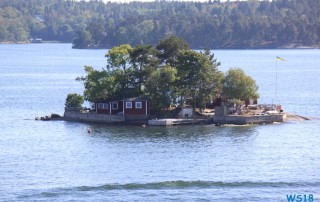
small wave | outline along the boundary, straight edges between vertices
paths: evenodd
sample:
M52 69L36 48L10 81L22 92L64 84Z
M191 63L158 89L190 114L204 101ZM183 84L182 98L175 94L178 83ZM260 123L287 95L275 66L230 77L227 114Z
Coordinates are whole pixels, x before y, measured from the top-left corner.
M50 200L61 199L61 197L72 196L85 196L90 197L91 193L95 193L94 195L110 191L120 192L125 191L156 191L161 190L161 191L182 190L191 190L193 191L205 189L205 190L212 189L220 189L227 190L231 189L254 190L266 189L270 190L277 189L299 189L304 188L308 189L318 187L320 187L320 182L311 182L313 183L305 182L255 182L251 181L233 182L209 181L187 181L180 180L176 181L169 181L157 182L143 183L107 184L96 186L85 186L57 188L44 190L28 190L28 192L18 196L19 201L21 199L25 201L36 199Z
M99 186L83 186L75 188L79 191L85 191L108 190L148 190L148 189L152 190L173 189L208 189L213 188L211 189L218 188L259 188L257 187L265 188L288 187L286 188L295 187L320 187L320 182L310 183L296 182L298 183L292 182L253 182L249 181L239 182L232 182L198 181L184 181L178 180L180 181L166 181L162 182L140 183L116 184L107 184Z

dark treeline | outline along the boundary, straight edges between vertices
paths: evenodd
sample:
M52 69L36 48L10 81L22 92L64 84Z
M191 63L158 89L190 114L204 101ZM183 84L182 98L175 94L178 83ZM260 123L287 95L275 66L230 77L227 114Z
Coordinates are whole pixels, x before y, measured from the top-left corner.
M184 38L192 48L269 48L303 46L319 46L320 36L320 0L290 0L260 1L256 0L242 1L222 2L215 0L210 0L206 3L194 2L157 1L153 2L111 3L104 3L98 0L89 2L68 0L0 0L0 42L27 42L31 38L39 38L63 42L73 42L74 48L108 48L126 43L134 46L138 44L157 44L161 39L174 35Z

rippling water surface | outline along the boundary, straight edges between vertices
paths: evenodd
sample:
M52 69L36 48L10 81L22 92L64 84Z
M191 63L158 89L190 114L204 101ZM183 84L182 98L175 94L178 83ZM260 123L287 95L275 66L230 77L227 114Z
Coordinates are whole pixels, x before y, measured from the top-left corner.
M285 110L314 118L310 121L254 126L232 126L216 127L212 125L198 126L164 127L116 126L58 121L45 122L34 121L34 117L57 113L62 114L65 100L68 93L82 93L83 89L82 84L75 81L76 77L84 74L83 65L91 65L96 68L102 68L107 64L104 55L107 50L72 50L70 44L31 44L27 45L0 45L0 128L0 201L215 201L287 201L287 194L313 194L315 201L320 201L320 123L319 102L320 50L214 50L215 55L222 63L221 70L225 71L230 67L241 67L256 80L260 88L261 102L274 103L275 91L275 69L277 64L278 74L278 97ZM286 58L286 62L275 62L275 56ZM92 135L86 132L89 127L93 129Z

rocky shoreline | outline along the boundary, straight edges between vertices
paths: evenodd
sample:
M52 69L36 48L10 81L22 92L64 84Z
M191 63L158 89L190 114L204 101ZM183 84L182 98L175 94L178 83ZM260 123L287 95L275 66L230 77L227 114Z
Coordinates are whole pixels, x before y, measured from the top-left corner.
M40 117L35 117L35 120L46 121L53 121L57 120L66 121L75 121L86 122L107 123L112 124L117 123L128 124L132 125L132 122L120 121L114 121L114 120L110 122L106 121L101 121L101 116L100 118L96 120L92 119L92 118L87 120L83 118L81 119L72 118L59 115L60 114L50 114L52 115L48 115ZM282 121L278 121L281 122L285 123L292 122L302 122L310 120L314 119L313 118L289 113L284 113L280 115L284 116L283 117ZM214 121L208 121L207 116L206 119L203 119L202 118L200 122L198 118L197 121L193 120L194 121L187 121L192 119L181 120L179 119L180 123L176 125L188 125L187 122L190 124L215 124L214 117L212 120ZM239 124L235 123L231 123L232 126L232 124L239 125L243 125L260 124L265 122L261 121L260 121L256 123L245 123L239 122ZM155 124L156 125L175 125L176 124ZM240 119L247 116L238 116L239 120ZM271 123L273 122L267 121L264 123ZM184 124L180 124L181 121ZM145 123L148 122L148 121L143 122ZM149 122L152 121L150 119ZM150 124L150 125L154 125L154 124Z
M64 117L58 114L54 114L53 112L53 114L40 117L35 117L35 120L47 121L52 120L65 120Z
M299 115L286 113L285 115L287 115L284 118L284 122L301 122L313 119L314 118L302 116Z

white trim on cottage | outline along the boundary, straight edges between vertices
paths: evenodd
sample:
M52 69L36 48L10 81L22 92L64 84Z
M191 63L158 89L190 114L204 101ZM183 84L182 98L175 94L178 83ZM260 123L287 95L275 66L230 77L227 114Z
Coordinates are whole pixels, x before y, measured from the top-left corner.
M132 102L126 102L126 109L132 109Z
M101 109L108 109L108 103L98 103L98 108Z
M142 102L140 101L136 101L135 104L135 109L142 109Z

